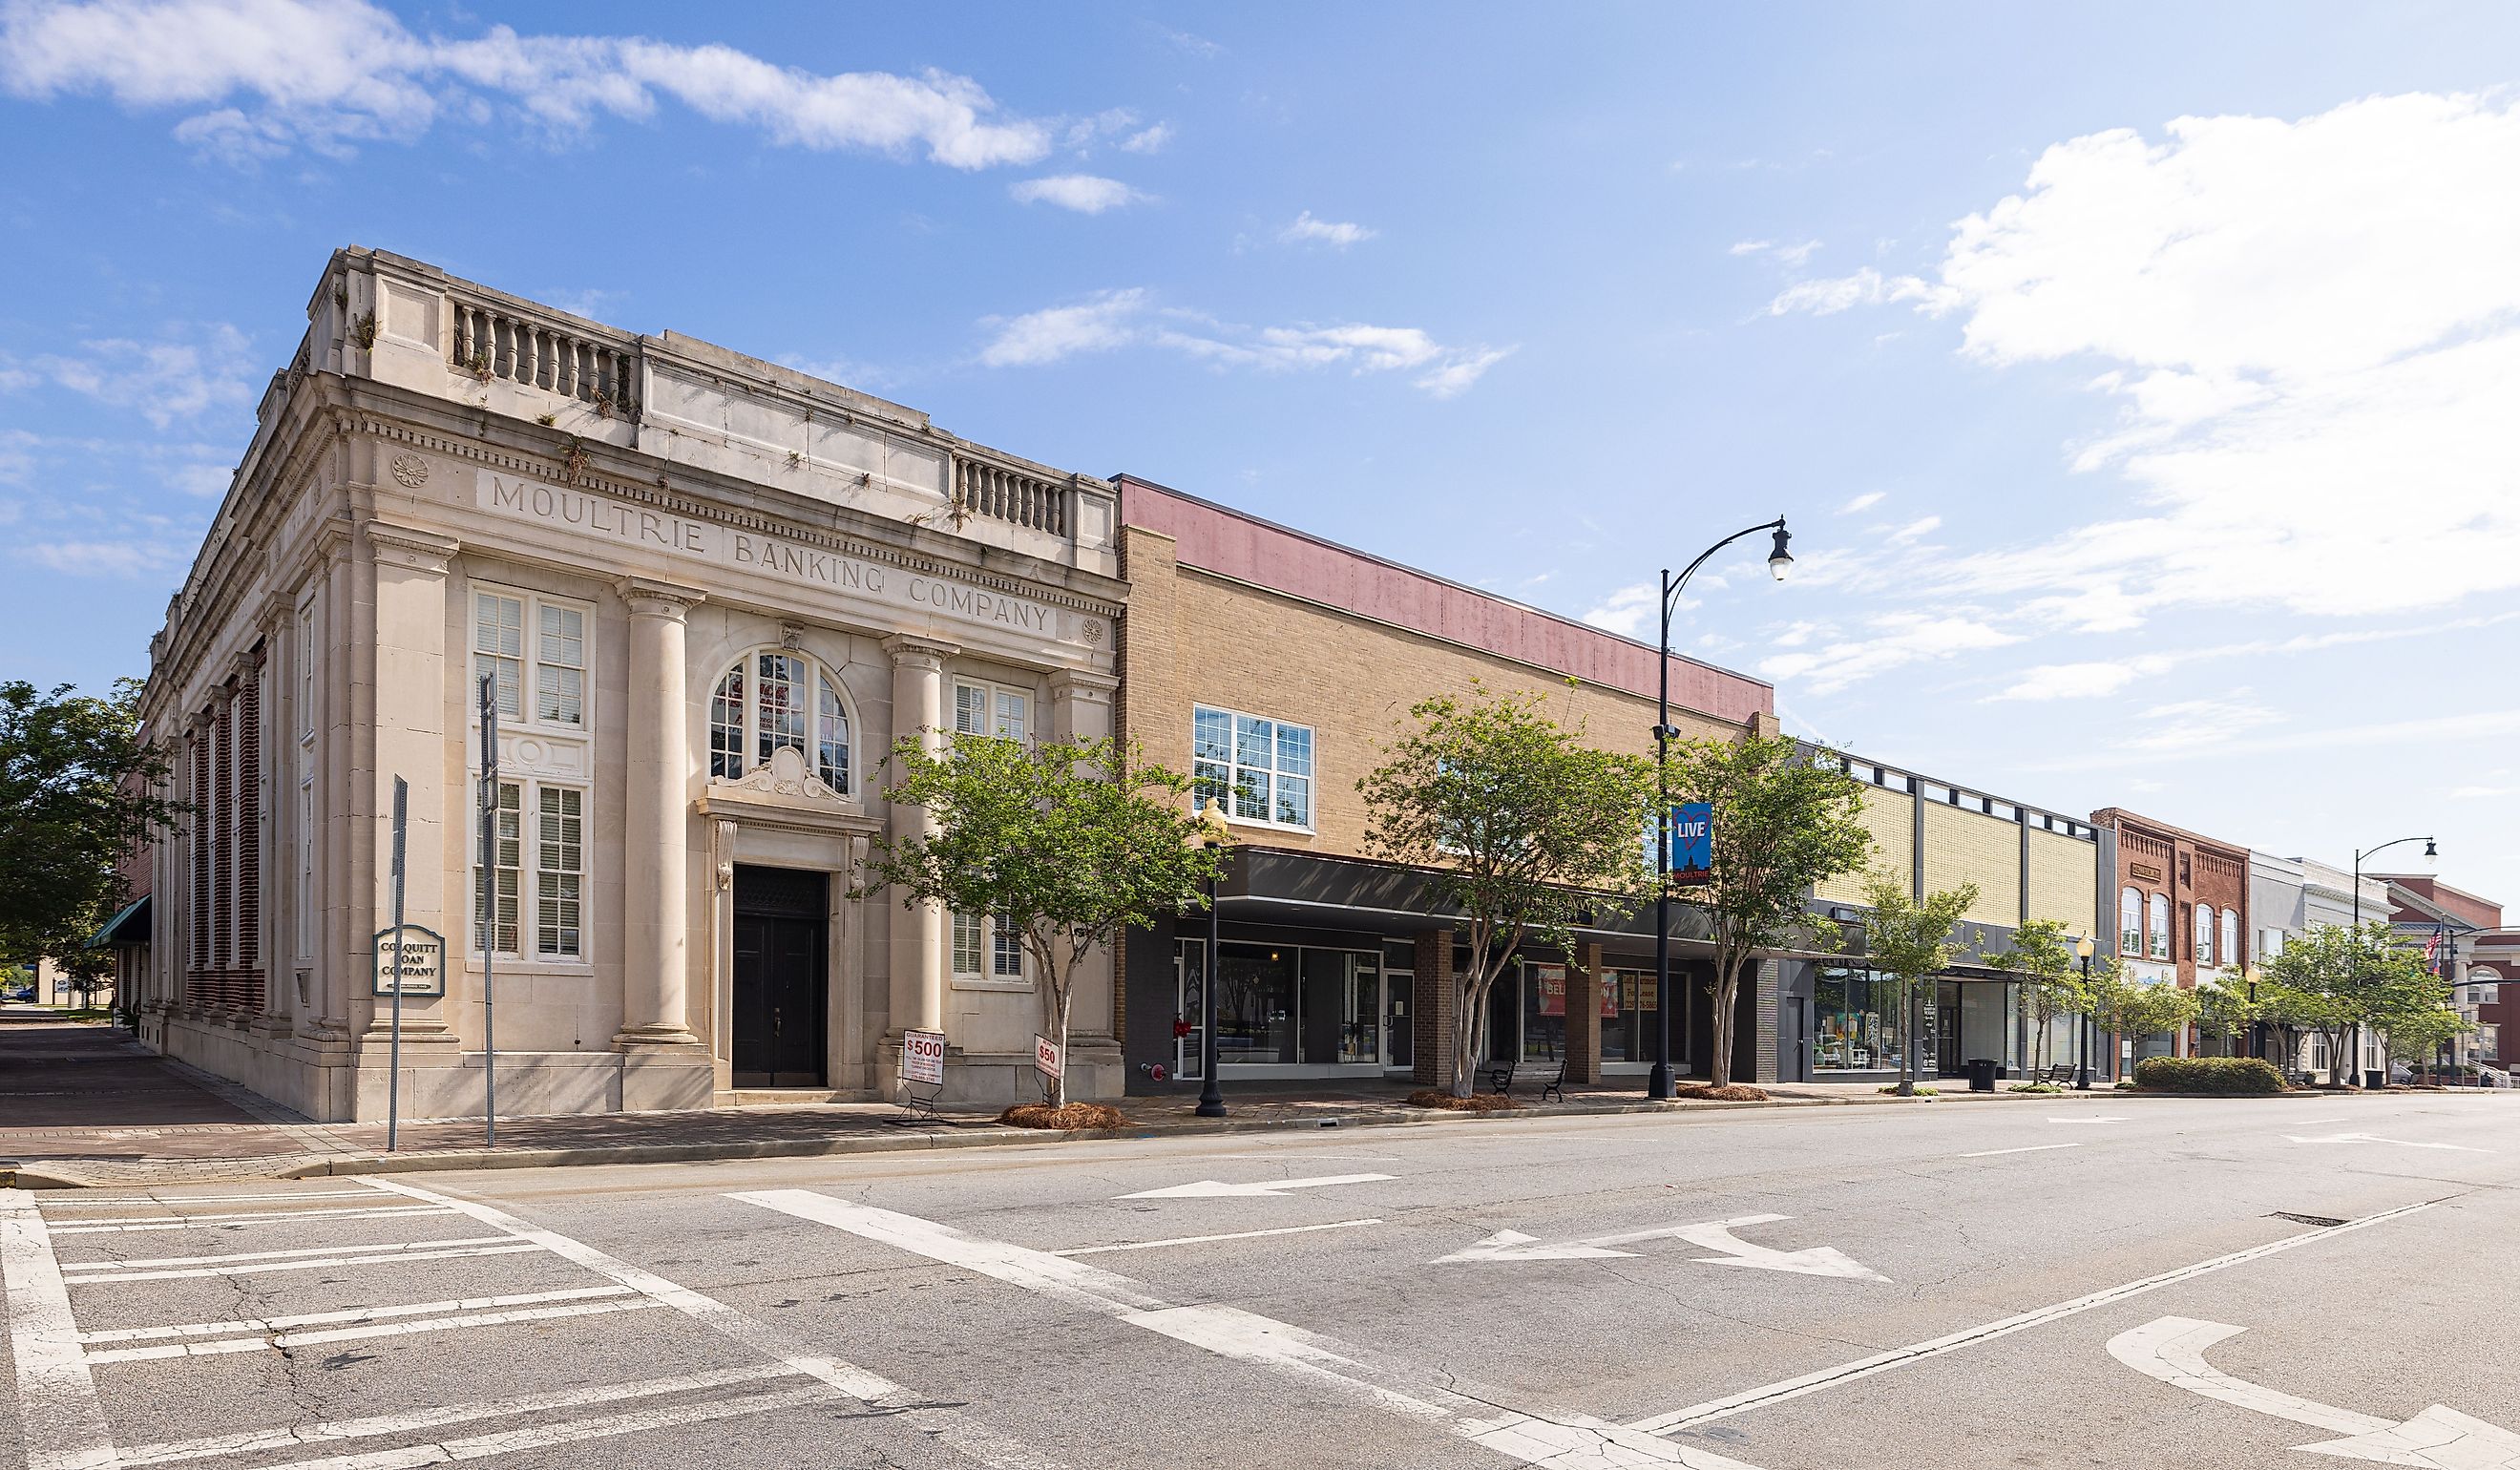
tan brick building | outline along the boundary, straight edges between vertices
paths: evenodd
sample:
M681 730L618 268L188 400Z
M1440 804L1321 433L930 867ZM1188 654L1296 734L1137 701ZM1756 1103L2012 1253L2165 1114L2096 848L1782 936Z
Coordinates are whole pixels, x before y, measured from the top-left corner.
M1118 729L1152 760L1233 788L1238 858L1219 901L1226 940L1219 976L1220 1070L1231 1078L1409 1074L1436 1083L1453 954L1450 932L1422 913L1410 872L1365 858L1366 813L1356 787L1419 698L1484 688L1545 693L1552 715L1606 748L1650 752L1658 653L1638 643L1121 474L1121 570L1131 589L1120 639ZM1585 937L1591 964L1569 971L1560 955L1528 954L1497 988L1489 1018L1488 1058L1554 1072L1571 1057L1570 1079L1646 1070L1658 1036L1649 919L1605 915ZM1152 1087L1151 1068L1196 1077L1203 931L1194 915L1136 938L1122 964L1123 1037L1134 1087ZM1768 685L1678 657L1671 664L1675 724L1688 736L1777 732ZM1694 999L1675 1012L1675 1056L1683 1071L1703 1069L1709 1034L1703 922L1684 904L1677 907L1674 989ZM1775 1006L1774 976L1765 992L1745 986L1743 1056L1760 994Z

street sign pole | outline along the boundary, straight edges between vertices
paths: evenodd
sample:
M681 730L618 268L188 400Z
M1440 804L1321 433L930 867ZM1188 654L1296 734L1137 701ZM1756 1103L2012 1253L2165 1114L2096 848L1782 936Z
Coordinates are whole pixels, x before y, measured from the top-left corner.
M405 859L408 796L407 780L398 775L394 780L391 835L392 986L390 1012L387 1152L396 1151L398 1141L399 1047L404 978L404 931Z
M495 1147L496 1137L494 992L492 972L495 931L495 827L499 780L497 711L494 676L484 674L479 681L481 769L479 810L481 885L480 929L484 1024L485 1145Z

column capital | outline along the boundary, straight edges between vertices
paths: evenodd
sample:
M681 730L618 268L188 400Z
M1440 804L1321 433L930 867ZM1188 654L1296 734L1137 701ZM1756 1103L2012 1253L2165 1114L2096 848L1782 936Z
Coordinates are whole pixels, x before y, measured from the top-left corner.
M924 668L941 672L944 660L962 652L959 645L905 635L897 635L883 641L881 645L896 668Z
M1120 682L1116 676L1084 670L1062 670L1052 675L1048 684L1055 698L1071 698L1093 702L1108 702Z
M446 574L452 558L461 549L459 542L450 537L372 519L362 527L378 563L442 577Z
M615 585L618 594L628 605L632 614L681 621L690 608L704 601L707 595L696 589L643 577L632 576L620 579Z

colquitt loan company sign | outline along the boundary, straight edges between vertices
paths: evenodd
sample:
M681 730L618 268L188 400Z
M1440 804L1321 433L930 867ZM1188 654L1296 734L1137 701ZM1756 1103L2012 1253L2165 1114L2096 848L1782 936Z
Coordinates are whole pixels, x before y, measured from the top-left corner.
M847 556L752 531L742 530L633 504L603 493L547 484L484 469L476 472L476 505L481 511L624 546L706 561L733 575L849 592L953 620L1006 627L1047 638L1058 638L1058 618L1054 608L1030 600Z

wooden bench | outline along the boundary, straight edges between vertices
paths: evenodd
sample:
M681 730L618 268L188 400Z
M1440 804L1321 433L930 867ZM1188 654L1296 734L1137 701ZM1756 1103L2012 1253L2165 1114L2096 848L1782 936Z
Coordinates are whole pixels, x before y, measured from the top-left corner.
M1519 1066L1519 1057L1500 1064L1492 1064L1489 1070L1491 1091L1496 1095L1508 1096ZM1546 1102L1553 1092L1559 1101L1564 1101L1565 1065L1561 1058L1554 1077L1541 1086L1540 1100Z

